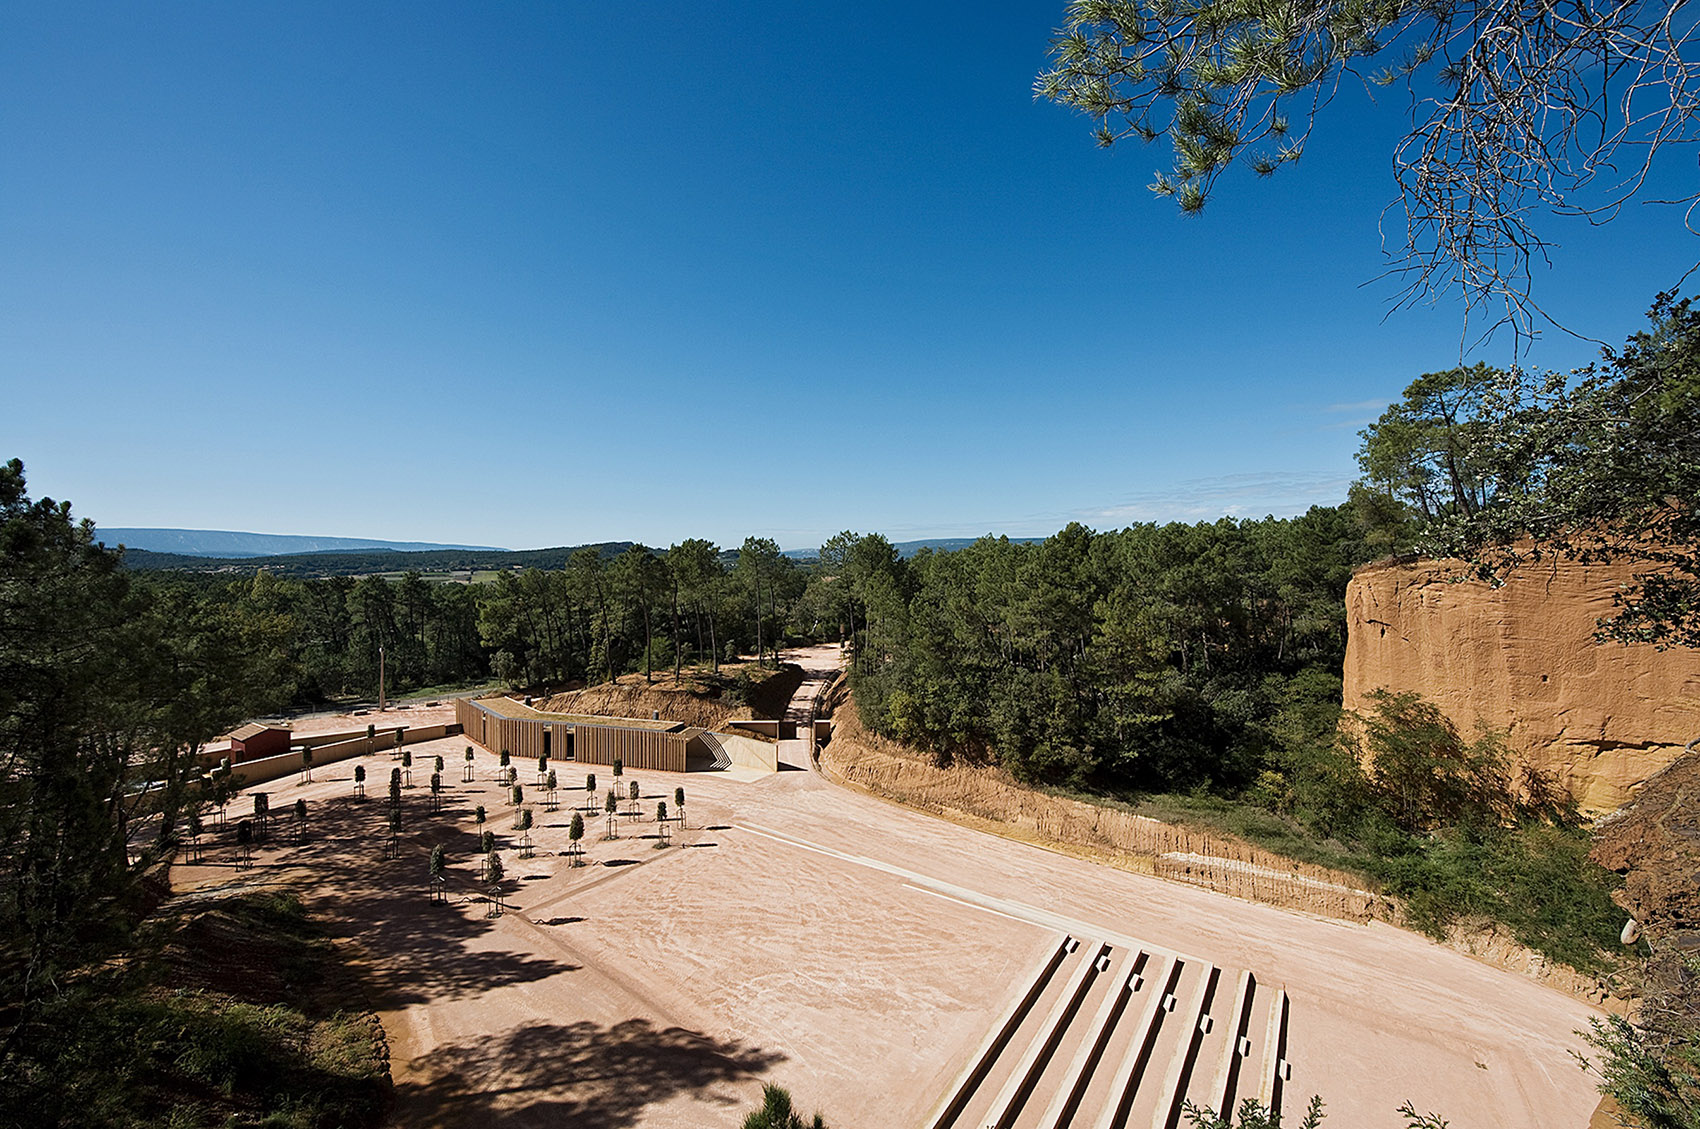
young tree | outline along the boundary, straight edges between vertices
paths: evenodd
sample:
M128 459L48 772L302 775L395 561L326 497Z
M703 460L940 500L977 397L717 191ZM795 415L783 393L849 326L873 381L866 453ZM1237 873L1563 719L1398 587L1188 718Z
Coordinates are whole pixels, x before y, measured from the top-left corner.
M356 765L353 770L354 794L356 800L364 800L366 796L365 782L366 778L366 771L364 765Z
M252 857L252 844L254 840L254 824L249 820L244 819L238 822L236 829L237 855L237 868L245 868L251 865Z
M617 808L617 801L614 791L610 790L606 795L604 810L607 816L606 825L606 839L618 839Z
M467 745L464 752L463 782L473 782L474 778L474 751L472 746Z
M638 816L638 804L641 797L641 790L638 782L634 780L629 783L630 813L634 819Z
M544 755L538 757L537 766L537 778L536 782L538 786L542 786L546 780L549 770L549 760L548 756Z
M657 847L665 847L669 840L668 809L665 801L659 801L657 805L656 816L659 838Z
M185 829L187 837L187 850L188 860L192 862L199 862L201 856L200 839L203 829L202 819L198 806L191 806L185 813Z
M509 805L516 807L524 803L524 795L523 786L515 783L509 787Z
M685 796L685 791L682 786L675 789L674 797L677 810L677 815L682 829L686 825Z
M432 848L429 863L429 890L431 902L446 902L446 853L443 844L438 844Z
M434 772L430 779L430 787L433 812L440 812L442 808L443 785L441 772Z
M398 858L400 854L400 844L399 837L402 824L400 807L393 807L388 810L387 819L388 836L387 849L387 855L391 858Z
M485 875L490 904L488 917L500 917L504 911L502 883L506 874L499 854L493 850L486 855Z
M516 816L515 823L515 829L520 832L520 838L519 845L522 858L531 858L533 853L531 836L530 832L533 826L533 816L530 809L520 809Z
M435 755L433 761L434 771L439 774L443 773L445 769L445 761L443 755Z
M597 794L596 777L594 773L587 774L585 789L586 789L586 810L594 812L596 795Z
M575 811L569 829L569 855L574 866L581 865L581 857L582 852L581 841L584 836L585 828L583 816Z
M493 832L485 830L480 835L480 848L482 853L488 855L494 850L495 844L495 837Z
M295 834L295 840L298 845L305 842L308 817L308 809L305 799L298 799L293 806Z
M260 841L264 840L268 829L269 815L269 795L264 792L254 792L252 796L252 808L255 827L255 838Z
M232 765L230 758L224 756L209 777L211 787L210 798L215 807L219 827L225 826L228 804L234 793L235 789Z
M400 768L393 768L390 775L388 797L389 806L393 809L399 809L402 801L402 776Z
M505 777L511 763L511 755L510 751L504 748L499 755L499 767Z
M547 810L552 811L557 810L558 804L557 796L558 790L558 779L557 774L554 770L550 770L545 780L546 800Z
M485 806L479 805L475 807L474 816L475 827L479 832L483 832L483 827L486 821L487 815Z
M305 747L302 751L302 766L300 784L312 784L312 772L314 757L312 747Z
M401 768L404 787L412 787L411 781L412 753L408 750L404 750L401 754Z

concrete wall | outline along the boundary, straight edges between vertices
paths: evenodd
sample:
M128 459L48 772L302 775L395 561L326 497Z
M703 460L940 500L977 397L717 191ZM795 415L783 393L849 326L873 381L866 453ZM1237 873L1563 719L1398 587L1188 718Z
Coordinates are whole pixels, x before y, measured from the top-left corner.
M715 736L735 765L773 772L778 770L777 746L773 743L750 737L718 732Z
M764 719L738 719L728 723L728 728L777 740L787 740L797 737L797 722L791 721Z
M324 745L337 744L366 736L366 730L362 728L357 730L296 736L291 742L292 746L304 746L317 748ZM377 735L391 734L406 729L406 725L386 725L374 727Z
M367 738L363 732L351 739L345 734L333 735L344 739L312 748L315 768L360 756L386 752L396 747L395 734L400 731L404 746L456 735L461 731L458 723L431 726L380 730L375 738ZM285 754L243 762L232 766L232 778L239 788L268 782L298 773L302 770L304 757L298 747ZM219 758L202 756L201 761L206 768L216 765Z

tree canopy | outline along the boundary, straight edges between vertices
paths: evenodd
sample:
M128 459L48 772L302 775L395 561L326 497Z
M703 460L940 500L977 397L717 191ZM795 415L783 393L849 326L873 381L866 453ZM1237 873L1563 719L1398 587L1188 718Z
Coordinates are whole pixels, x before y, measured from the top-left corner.
M246 717L278 704L271 690L277 621L251 606L202 603L126 574L117 555L95 542L91 523L74 521L69 503L29 498L22 463L15 459L0 466L0 997L20 1024L29 1018L31 1001L58 990L58 976L124 936L143 872L172 853L187 810L200 801L196 756L206 741Z
M1098 144L1108 147L1128 137L1170 142L1174 161L1149 187L1188 213L1200 212L1220 174L1238 163L1265 177L1300 158L1322 112L1346 82L1400 89L1409 107L1410 129L1392 156L1404 231L1392 237L1393 275L1404 280L1406 302L1452 289L1468 304L1503 304L1504 317L1525 333L1539 312L1529 296L1530 268L1550 244L1536 229L1537 210L1605 220L1642 193L1663 150L1695 141L1700 98L1700 64L1693 57L1694 16L1677 0L1591 5L1530 4L1501 0L1072 0L1035 91L1095 118ZM1672 203L1692 206L1700 195L1691 191Z
M1618 612L1601 626L1605 636L1666 646L1700 646L1700 314L1689 301L1665 294L1655 299L1648 327L1594 365L1568 373L1476 368L1423 376L1362 436L1363 485L1408 510L1410 546L1438 556L1466 557L1490 581L1527 561L1553 555L1583 561L1628 561L1634 568L1634 583L1618 596Z

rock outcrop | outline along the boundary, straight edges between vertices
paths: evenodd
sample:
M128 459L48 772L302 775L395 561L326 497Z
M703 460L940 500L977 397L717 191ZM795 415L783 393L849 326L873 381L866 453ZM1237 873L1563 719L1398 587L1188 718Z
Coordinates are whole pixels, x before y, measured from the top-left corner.
M1554 775L1587 811L1610 811L1624 803L1635 788L1677 757L1686 742L1700 736L1700 658L1693 651L1593 641L1598 620L1613 613L1613 595L1629 578L1629 568L1556 561L1524 567L1497 588L1463 576L1460 562L1370 565L1356 573L1347 590L1348 643L1344 669L1344 701L1348 709L1364 709L1373 690L1416 691L1431 701L1467 736L1480 724L1508 732L1511 749L1533 767Z
M1624 885L1612 896L1651 937L1668 939L1682 935L1684 947L1700 945L1700 751L1682 756L1647 781L1626 806L1601 821L1595 829L1591 856L1597 863L1624 876Z

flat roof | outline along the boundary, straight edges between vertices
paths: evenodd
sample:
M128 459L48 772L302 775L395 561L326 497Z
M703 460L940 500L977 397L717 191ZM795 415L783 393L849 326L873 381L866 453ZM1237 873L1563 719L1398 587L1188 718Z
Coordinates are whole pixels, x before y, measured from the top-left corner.
M629 718L599 715L560 713L539 711L507 696L472 700L473 704L500 716L513 719L534 720L571 725L575 724L613 726L627 728L639 728L663 732L682 731L686 723L667 720Z
M257 723L248 723L233 731L229 735L231 740L247 740L266 732L280 732L287 735L292 731L287 727Z

